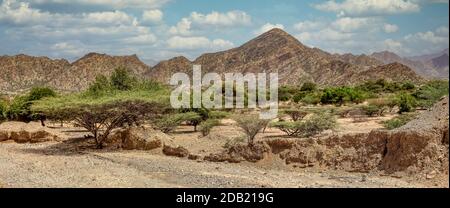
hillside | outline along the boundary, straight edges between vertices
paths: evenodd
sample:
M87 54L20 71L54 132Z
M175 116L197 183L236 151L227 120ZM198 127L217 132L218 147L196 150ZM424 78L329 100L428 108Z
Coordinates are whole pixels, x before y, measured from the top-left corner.
M110 75L114 68L121 66L125 67L132 71L135 75L141 75L150 68L140 61L135 55L129 56L111 56L103 54L94 53L90 53L76 61L71 63L64 59L58 60L53 60L46 57L36 57L24 55L8 56L0 56L0 92L5 93L16 93L27 90L34 86L48 86L63 91L78 91L84 89L94 80L96 76L101 74L106 75Z
M346 54L342 55L329 53L317 48L311 48L304 45L295 38L284 31L279 29L273 29L238 47L230 50L220 52L203 54L192 62L184 57L176 57L159 63L151 67L142 62L136 55L126 56L112 56L104 54L90 53L71 64L65 59L55 60L44 57L37 57L22 55L0 57L0 93L16 93L27 90L34 86L48 86L64 92L71 92L83 90L99 75L109 76L116 67L125 67L137 76L156 80L167 83L172 75L178 72L185 72L191 75L192 65L202 65L202 72L233 73L268 73L275 72L279 73L280 85L297 85L307 82L313 82L323 85L332 85L355 84L368 79L406 80L417 81L421 80L407 64L401 65L394 64L383 67L383 63L374 56ZM434 63L440 65L444 64L444 58L437 58Z
M250 41L237 48L221 52L204 54L192 62L184 58L177 58L162 62L151 69L146 75L151 78L167 83L170 79L170 75L180 71L189 72L193 64L202 65L202 73L216 72L220 74L234 72L252 73L267 72L279 72L280 84L289 85L296 85L306 82L315 82L322 85L330 85L353 84L360 82L363 75L370 74L373 79L396 77L412 81L418 80L418 76L412 70L407 67L401 66L402 70L395 70L388 73L370 73L370 70L375 69L378 71L385 68L376 68L383 64L374 58L365 55L355 56L350 54L340 55L333 55L316 48L309 48L287 33L279 29L273 29ZM394 74L398 71L402 71L402 74ZM388 68L396 67L399 65L393 65ZM410 70L405 74L403 70Z

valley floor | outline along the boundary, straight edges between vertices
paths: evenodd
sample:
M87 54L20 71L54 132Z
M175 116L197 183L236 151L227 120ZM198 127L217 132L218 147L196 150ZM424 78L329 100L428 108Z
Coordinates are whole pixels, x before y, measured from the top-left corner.
M255 164L244 163L238 164L202 162L136 151L116 151L112 152L83 150L64 153L53 148L57 143L28 144L2 143L0 147L0 186L5 188L12 187L295 187L429 187L431 184L421 184L407 178L396 178L372 173L368 174L314 169L296 169L281 165L277 168L273 168L273 164L277 163L276 158L270 158L271 168L265 165L268 161Z

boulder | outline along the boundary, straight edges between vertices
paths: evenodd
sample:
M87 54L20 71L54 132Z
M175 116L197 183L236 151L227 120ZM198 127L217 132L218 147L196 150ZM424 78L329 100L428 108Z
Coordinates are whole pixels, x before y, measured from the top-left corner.
M0 125L0 141L12 140L18 143L36 143L52 141L59 141L63 136L47 127L42 127L40 123L36 122L25 123L21 122L6 122L1 124Z
M165 145L163 149L163 153L168 156L183 157L187 157L189 155L189 151L185 148L180 146L176 147L169 146Z
M6 131L0 131L0 142L4 141L9 140L9 133Z
M116 145L126 150L151 150L161 148L165 145L169 145L173 144L172 138L169 136L159 131L155 130L151 128L143 127L134 127L130 128L117 131L111 135L108 139L107 143L110 145Z

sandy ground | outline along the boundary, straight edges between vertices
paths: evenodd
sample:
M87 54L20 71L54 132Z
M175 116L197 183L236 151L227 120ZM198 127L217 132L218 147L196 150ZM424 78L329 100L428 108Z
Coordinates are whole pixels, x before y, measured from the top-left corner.
M201 162L136 151L122 151L108 152L86 151L63 153L52 148L58 143L25 144L3 143L0 147L0 181L2 187L295 187L421 187L425 185L402 179L371 174L339 172L326 170L308 169L297 169L281 166L275 169L272 165L278 161L263 161L257 164L250 164L246 163L238 164ZM272 163L269 167L264 163ZM270 160L277 160L277 158L271 158Z
M72 142L87 133L73 128L59 128L55 129L65 135L68 140L64 142L51 142L36 144L17 144L9 141L0 143L0 187L295 187L430 187L434 184L423 184L411 179L380 175L379 173L354 173L312 168L297 168L283 164L277 156L272 156L257 163L242 163L238 164L216 163L164 156L157 150L149 152L139 151L105 150L94 150L87 148L81 148ZM182 126L174 133L170 135L175 139L176 143L189 149L191 153L202 155L220 151L228 140L242 135L238 128L234 126L232 120L224 120L221 126L214 128L210 136L202 137L189 126ZM387 116L355 123L352 119L339 119L339 128L333 133L360 132L366 132L383 126L378 122L391 118ZM286 137L280 130L268 128L265 133L258 136L260 140L271 138Z

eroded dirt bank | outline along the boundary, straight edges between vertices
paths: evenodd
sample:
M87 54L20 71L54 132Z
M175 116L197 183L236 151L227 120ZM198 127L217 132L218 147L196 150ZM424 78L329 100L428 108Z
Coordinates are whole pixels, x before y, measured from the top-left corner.
M368 173L352 173L322 169L303 169L293 168L282 164L278 158L269 158L256 164L243 162L238 164L226 163L214 163L205 161L201 162L184 158L171 157L140 151L115 151L111 152L82 150L69 152L60 150L59 143L50 142L37 144L27 144L3 143L0 147L0 186L5 187L295 187L429 187L439 184L432 184L420 183L408 178L397 178ZM271 163L270 167L264 163Z

